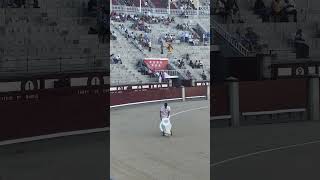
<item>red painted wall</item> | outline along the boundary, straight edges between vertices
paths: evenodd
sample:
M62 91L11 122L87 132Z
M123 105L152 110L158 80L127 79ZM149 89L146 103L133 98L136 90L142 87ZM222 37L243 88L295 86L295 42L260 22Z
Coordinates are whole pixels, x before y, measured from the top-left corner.
M20 93L0 94L0 113L1 117L0 122L0 140L4 140L35 136L61 132L63 132L94 128L101 128L109 126L109 114L105 99L108 99L107 93L103 93L102 89L99 89L86 87L84 88L68 88L34 91L36 92ZM8 100L8 97L16 97L21 95L22 99L18 100ZM25 99L26 95L32 95L34 99Z

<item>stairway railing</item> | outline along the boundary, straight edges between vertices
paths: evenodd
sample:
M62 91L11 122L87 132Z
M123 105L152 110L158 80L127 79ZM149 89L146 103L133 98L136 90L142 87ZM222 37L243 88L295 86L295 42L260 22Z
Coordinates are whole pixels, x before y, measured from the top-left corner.
M244 56L248 56L250 55L250 51L246 49L243 45L230 35L230 33L229 33L220 26L217 22L212 19L211 20L212 26L214 31L215 31L221 36L233 47L242 55Z

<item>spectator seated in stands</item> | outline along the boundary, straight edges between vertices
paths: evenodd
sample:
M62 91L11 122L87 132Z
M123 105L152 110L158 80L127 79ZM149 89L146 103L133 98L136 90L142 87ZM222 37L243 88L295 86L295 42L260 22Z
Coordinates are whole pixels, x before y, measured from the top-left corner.
M120 13L120 14L115 13L111 15L111 20L113 20L117 22L125 22L127 18L124 14Z
M186 76L190 81L192 78L192 76L190 71L188 70L187 69Z
M199 60L200 61L196 60L192 67L194 69L198 69L203 68L203 65L201 61Z
M160 70L160 72L156 72L155 75L156 76L159 78L158 82L161 83L166 81L165 76L165 72L161 72Z
M245 40L247 44L250 51L252 51L257 47L259 39L259 36L254 32L252 27L248 27L247 30L246 34L245 35Z
M182 37L181 41L184 42L189 43L189 39L191 38L191 34L187 31L182 33Z
M114 64L122 64L122 61L119 55L115 56L113 53L111 56L111 61L112 59L111 63Z
M167 18L163 21L163 24L168 26L168 24L169 26L171 22L172 23L170 18L169 17Z
M285 0L284 3L285 1L284 9L283 7L283 12L285 16L287 23L289 20L289 15L293 15L294 16L294 20L292 21L297 22L297 12L296 5L294 1L295 0Z
M302 29L298 29L296 33L294 42L296 51L296 54L297 58L308 58L309 56L309 47L306 43L306 41L304 35L302 31Z
M201 75L201 76L203 80L207 80L207 77L204 71L203 71Z
M189 24L185 23L181 24L177 24L176 28L179 30L189 30L190 28Z
M183 9L196 9L193 3L191 2L193 1L187 0L179 0L178 2L178 6L182 7L180 8Z
M188 62L190 59L190 55L188 53L185 55L185 58Z
M190 17L186 14L187 13L183 11L180 15L180 17L185 18L187 18Z
M283 7L282 0L273 0L271 6L271 14L273 17L274 22L279 22L283 20Z
M233 36L233 40L237 41L235 42L243 43L243 38L242 37L240 28L238 27L235 32Z
M196 46L200 44L200 40L195 38L193 37L195 36L191 36L191 38L189 40L189 44L192 44L190 45Z
M165 34L164 37L165 42L169 42L172 43L175 39L175 35L173 34Z
M192 60L189 61L189 66L193 68L194 68L194 64Z
M270 9L266 7L264 1L262 0L256 0L255 4L254 5L254 14L259 15L262 19L263 22L267 22L269 21L270 11L269 13Z
M113 31L112 30L111 36L111 40L117 40L117 36L115 32Z
M209 41L208 43L209 39L209 36L205 33L202 34L202 39L203 45L208 45Z
M183 60L178 60L177 63L178 68L181 69L185 69L185 65Z
M201 61L199 59L198 67L196 68L203 68L203 65Z
M136 66L138 70L138 72L139 72L144 75L152 75L149 73L151 73L147 66L140 60L140 62L139 60Z
M197 59L194 64L193 68L198 68L199 65Z

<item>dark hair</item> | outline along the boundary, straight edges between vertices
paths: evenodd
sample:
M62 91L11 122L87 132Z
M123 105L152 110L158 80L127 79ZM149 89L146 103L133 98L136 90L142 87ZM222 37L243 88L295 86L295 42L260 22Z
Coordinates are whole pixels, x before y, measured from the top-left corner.
M164 103L164 106L167 107L167 103Z

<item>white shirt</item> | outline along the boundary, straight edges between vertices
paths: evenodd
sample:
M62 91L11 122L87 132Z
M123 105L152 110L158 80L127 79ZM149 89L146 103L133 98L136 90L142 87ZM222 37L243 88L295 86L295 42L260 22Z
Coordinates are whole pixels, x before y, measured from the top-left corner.
M163 105L160 110L161 114L161 117L168 117L169 113L171 110L170 106L166 106L168 107L166 109Z

